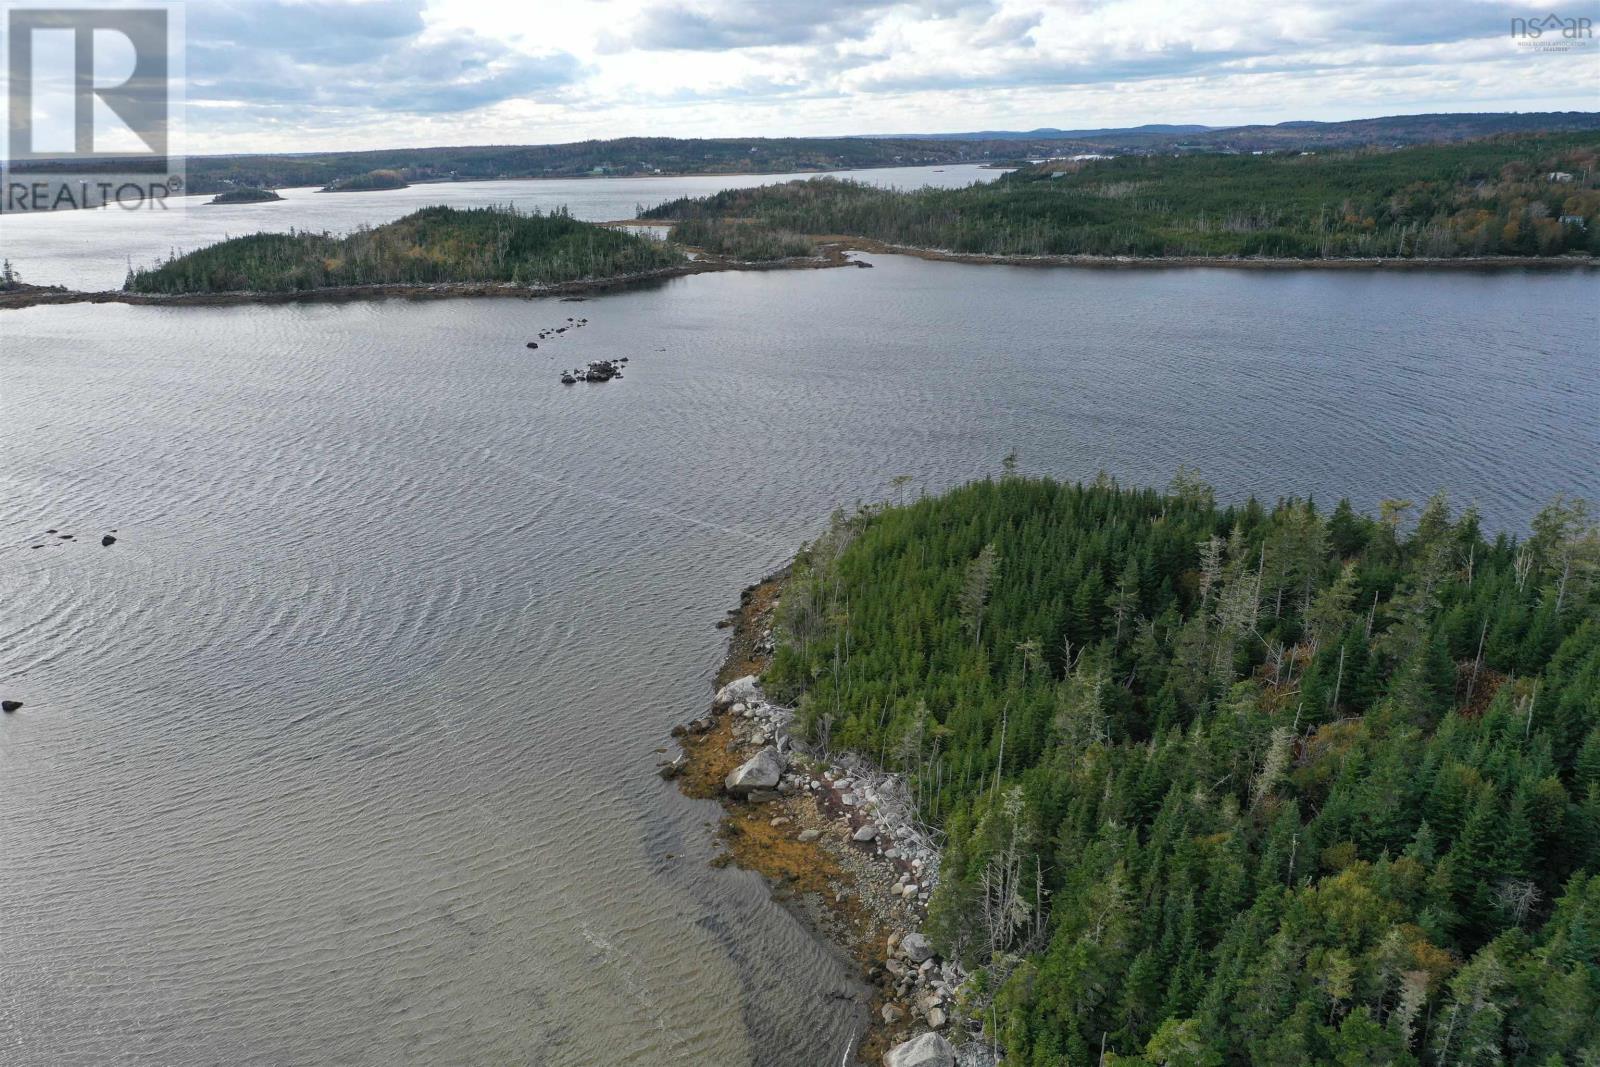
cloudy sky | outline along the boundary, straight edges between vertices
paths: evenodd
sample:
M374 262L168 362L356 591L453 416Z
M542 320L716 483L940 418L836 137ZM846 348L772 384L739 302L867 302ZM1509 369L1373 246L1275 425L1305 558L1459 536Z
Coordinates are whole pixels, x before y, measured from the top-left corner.
M1547 12L1550 0L1408 0L906 0L188 0L188 142L198 152L481 143L535 143L642 134L686 136L926 132L1047 126L1077 128L1174 121L1219 125L1438 111L1600 109L1600 48L1574 54L1531 53L1512 42L1511 17ZM1600 1L1557 2L1557 13L1600 20Z

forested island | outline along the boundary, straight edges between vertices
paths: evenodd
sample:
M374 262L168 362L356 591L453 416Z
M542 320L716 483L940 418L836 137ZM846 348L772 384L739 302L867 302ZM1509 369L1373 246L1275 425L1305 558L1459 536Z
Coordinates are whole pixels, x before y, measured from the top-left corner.
M958 999L1014 1064L1226 1065L1241 1064L1557 1065L1587 1063L1600 1045L1600 531L1584 503L1561 498L1537 515L1528 538L1485 534L1474 511L1453 512L1444 500L1385 502L1379 519L1298 499L1225 506L1189 471L1164 492L1020 477L1005 475L906 505L843 514L797 560L779 601L767 692L794 705L816 751L856 750L903 774L927 823L944 834L944 854L926 928L972 975Z
M390 223L337 237L323 232L262 233L236 238L172 258L156 266L129 271L124 290L141 294L283 293L347 287L452 283L498 283L533 286L643 273L683 264L682 253L655 240L573 219L567 213L537 214L510 208L459 208L428 207Z
M732 220L786 234L841 235L907 248L986 256L1263 257L1305 260L1352 258L1440 259L1494 256L1539 257L1600 255L1600 139L1590 133L1509 137L1398 149L1286 155L1191 154L1046 161L1005 175L993 182L952 189L896 190L826 178L720 192L704 198L674 200L642 212L646 219L686 222Z
M285 199L275 191L254 187L239 187L217 194L207 205L221 205L275 202Z

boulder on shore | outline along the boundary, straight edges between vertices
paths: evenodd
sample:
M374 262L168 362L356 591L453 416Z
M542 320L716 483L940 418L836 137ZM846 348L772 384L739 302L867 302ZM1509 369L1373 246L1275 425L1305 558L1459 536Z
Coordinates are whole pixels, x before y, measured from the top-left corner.
M714 699L714 706L727 709L736 703L750 703L756 695L758 683L755 675L747 675L730 682L719 690Z
M943 1037L935 1033L927 1032L897 1046L887 1052L884 1057L885 1067L955 1067L955 1048Z
M918 932L913 932L906 935L900 943L900 949L903 954L914 963L920 963L932 957L934 953L932 948L926 937Z
M782 762L775 748L767 747L758 752L743 764L728 774L724 783L727 791L736 796L746 796L753 790L774 790L781 778L783 767Z

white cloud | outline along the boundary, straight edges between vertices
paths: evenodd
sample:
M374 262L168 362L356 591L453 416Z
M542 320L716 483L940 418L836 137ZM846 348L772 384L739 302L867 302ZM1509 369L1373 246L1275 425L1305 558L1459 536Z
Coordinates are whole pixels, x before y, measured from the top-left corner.
M1227 3L1157 0L574 0L513 8L499 0L192 0L188 8L192 151L296 150L405 144L526 143L638 134L690 136L932 132L978 128L1107 126L1153 122L1241 123L1445 111L1593 109L1600 51L1571 55L1519 53L1508 36L1510 16L1534 10L1533 0L1236 0Z

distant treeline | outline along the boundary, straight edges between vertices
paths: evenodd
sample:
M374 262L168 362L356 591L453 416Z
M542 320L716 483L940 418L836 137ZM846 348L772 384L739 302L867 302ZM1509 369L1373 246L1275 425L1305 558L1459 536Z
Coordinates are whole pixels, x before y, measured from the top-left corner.
M832 178L726 191L701 199L678 199L643 212L645 218L684 220L730 218L756 222L778 231L858 236L923 248L996 255L1255 256L1303 258L1374 257L1541 256L1600 253L1600 137L1592 133L1509 137L1455 144L1320 154L1134 156L1043 163L1021 169L994 182L953 189L890 190Z
M1453 142L1513 133L1600 131L1600 112L1575 112L1454 113L1383 117L1342 122L1296 122L1211 129L1179 125L1097 130L990 131L939 135L877 135L824 138L741 138L695 139L639 137L549 145L475 146L189 157L184 161L188 193L213 194L236 188L324 187L377 170L393 170L407 183L423 182L697 173L775 173L974 162L999 163L1091 153L1150 155L1219 152L1326 150ZM71 174L120 173L127 161L110 158L97 161L68 160L30 164L30 171Z
M124 288L143 293L286 292L355 285L478 282L545 284L622 275L666 267L682 262L682 254L661 242L573 219L565 213L531 214L508 208L460 209L441 206L426 208L393 222L340 237L324 233L263 233L237 238L169 259L155 267L130 271Z
M722 139L628 138L549 145L432 148L280 155L197 157L188 160L187 185L192 193L218 192L237 185L271 188L325 185L378 170L391 170L410 182L684 173L773 173L864 167L929 164L1011 158L1023 149L1014 143L842 138Z

